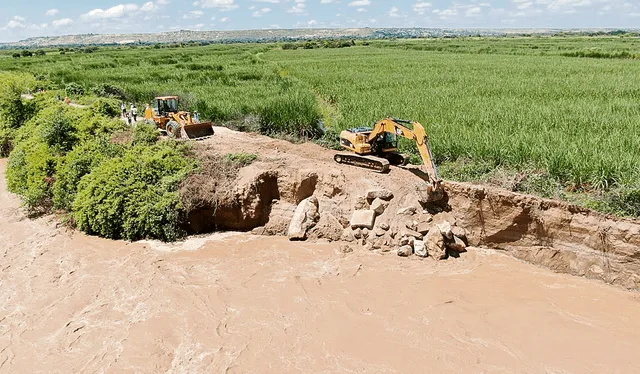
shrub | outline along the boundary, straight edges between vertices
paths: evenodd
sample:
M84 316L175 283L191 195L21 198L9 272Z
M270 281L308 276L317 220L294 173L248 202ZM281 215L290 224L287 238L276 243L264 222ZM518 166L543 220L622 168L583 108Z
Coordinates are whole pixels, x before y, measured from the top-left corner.
M31 213L39 213L48 211L51 206L52 189L57 159L49 147L43 142L38 142L33 140L19 144L11 154L9 159L6 177L8 190L22 196L24 203Z
M0 121L0 157L7 157L13 148L13 130L6 124Z
M92 110L107 117L117 117L120 113L120 109L117 100L113 99L108 99L100 98L94 102L91 106Z
M159 137L159 132L157 126L152 124L140 123L135 125L133 131L133 144L144 144L151 145L156 143Z
M72 204L75 199L79 183L82 177L88 174L105 160L123 155L124 147L111 143L107 137L99 137L75 148L58 162L56 180L53 189L53 202L55 207L61 209L71 210Z
M153 238L168 241L177 239L184 234L179 226L179 219L182 208L177 190L179 184L195 167L195 162L185 156L185 150L174 143L163 142L150 147L141 145L134 147L123 156L105 161L81 180L76 198L73 204L74 217L80 229L90 234L96 234L109 238L122 238L130 240L136 240L144 238Z
M66 95L70 96L71 95L81 96L84 95L85 90L84 89L80 84L73 82L66 84L65 89Z
M107 97L114 98L120 100L126 101L127 97L123 89L118 86L105 83L102 83L95 86L91 89L94 94L101 97Z
M43 139L48 146L60 152L66 152L72 149L72 147L78 142L77 130L69 117L63 113L57 113L57 114L47 119L40 125L40 129Z

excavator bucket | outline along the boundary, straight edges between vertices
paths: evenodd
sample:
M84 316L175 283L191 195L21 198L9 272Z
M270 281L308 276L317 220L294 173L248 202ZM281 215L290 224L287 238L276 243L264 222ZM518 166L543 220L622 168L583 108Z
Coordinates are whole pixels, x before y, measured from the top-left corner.
M201 123L197 123L187 124L183 125L180 130L180 134L179 138L183 139L194 140L200 140L208 138L214 135L213 124L210 122L205 122Z

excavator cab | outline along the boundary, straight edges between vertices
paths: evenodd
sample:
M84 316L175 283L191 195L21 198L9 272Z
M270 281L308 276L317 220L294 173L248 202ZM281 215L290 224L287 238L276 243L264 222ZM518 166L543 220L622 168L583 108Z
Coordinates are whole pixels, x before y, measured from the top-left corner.
M155 99L154 110L162 115L167 115L170 113L178 113L178 97L159 97Z

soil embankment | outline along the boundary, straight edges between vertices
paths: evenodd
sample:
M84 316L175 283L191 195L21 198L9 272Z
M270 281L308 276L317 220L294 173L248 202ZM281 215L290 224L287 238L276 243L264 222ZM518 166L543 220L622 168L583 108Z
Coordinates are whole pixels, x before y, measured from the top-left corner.
M498 372L640 372L637 347L640 342L640 296L594 281L540 269L491 250L472 248L458 259L447 261L400 257L359 250L344 255L334 243L289 242L286 238L227 233L195 238L176 244L110 241L60 229L52 218L28 219L20 212L18 199L7 192L4 180L5 161L0 159L0 215L3 221L0 237L0 373L137 372L141 373L260 372Z
M513 193L497 188L450 182L446 183L447 203L443 210L424 204L423 181L415 168L392 168L388 174L378 174L355 167L336 164L332 159L335 152L310 143L297 145L263 136L236 132L225 128L216 128L216 135L199 145L220 153L241 152L259 154L259 162L243 169L226 201L215 207L219 213L212 219L213 207L193 217L191 230L195 232L222 229L252 230L262 234L285 234L297 203L312 195L318 199L320 221L310 232L310 238L343 239L352 236L339 234L348 225L354 211L364 204L368 210L370 202L363 201L368 189L382 189L392 192L394 197L375 221L375 227L389 227L386 232L356 240L360 246L370 249L396 250L401 243L398 237L422 224L433 225L446 220L466 231L469 244L501 249L518 258L562 272L597 279L633 290L640 289L640 222L607 216L561 202ZM417 207L415 214L401 215L396 213L408 207Z

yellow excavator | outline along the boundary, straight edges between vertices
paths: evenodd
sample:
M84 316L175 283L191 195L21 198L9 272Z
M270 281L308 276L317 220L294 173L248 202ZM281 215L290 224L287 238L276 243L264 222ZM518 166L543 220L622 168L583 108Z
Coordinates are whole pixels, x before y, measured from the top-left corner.
M211 122L200 122L196 112L194 116L189 112L178 110L179 96L163 96L154 98L154 107L145 109L145 120L156 124L162 130L166 132L169 137L181 139L198 140L205 139L215 134Z
M377 122L373 127L366 127L354 128L342 131L340 135L340 145L353 153L339 153L334 156L334 160L339 163L368 168L380 173L388 172L390 164L403 166L407 164L408 160L407 156L398 152L398 137L415 140L424 165L424 170L431 185L429 190L436 201L442 194L441 180L434 162L427 134L423 126L419 122L390 118L386 118Z

